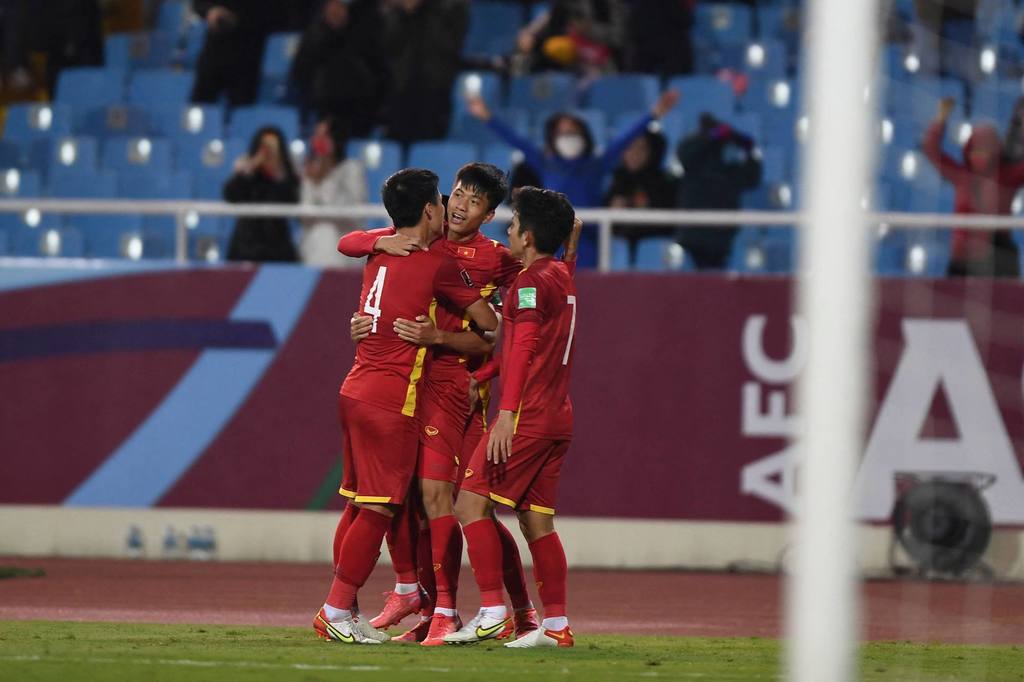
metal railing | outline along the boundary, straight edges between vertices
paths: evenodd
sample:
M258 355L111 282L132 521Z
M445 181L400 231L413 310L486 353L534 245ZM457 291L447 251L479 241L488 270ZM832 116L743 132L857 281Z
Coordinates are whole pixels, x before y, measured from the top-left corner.
M33 209L44 213L170 215L176 219L175 258L180 264L188 261L189 216L271 217L339 219L372 219L389 217L381 204L367 204L339 207L321 207L275 204L247 204L201 201L48 199L0 198L0 212L22 213ZM598 270L604 272L611 271L613 226L617 224L684 227L688 225L708 226L765 225L800 227L803 212L750 210L736 211L717 211L585 208L576 210L576 214L586 223L598 226ZM982 230L1024 228L1024 216L970 215L938 213L865 212L866 226L887 225L893 229L951 227ZM503 206L496 211L495 221L510 221L513 213Z

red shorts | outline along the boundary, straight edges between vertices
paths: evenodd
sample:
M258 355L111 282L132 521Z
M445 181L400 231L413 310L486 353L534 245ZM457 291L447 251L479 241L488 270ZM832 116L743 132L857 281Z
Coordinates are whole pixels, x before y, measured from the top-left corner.
M402 504L406 497L417 463L418 438L415 419L396 412L391 412L342 395L340 410L344 439L343 480L341 494L352 497L357 502L381 504Z
M476 410L471 414L464 433L458 469L458 476L456 482L456 487L460 486L464 478L466 470L478 445L485 435L484 419L479 405Z
M463 477L461 488L518 510L554 514L558 481L563 461L571 442L566 440L557 441L519 436L514 436L512 442L512 452L507 462L496 465L486 460L488 439L484 437L479 441Z

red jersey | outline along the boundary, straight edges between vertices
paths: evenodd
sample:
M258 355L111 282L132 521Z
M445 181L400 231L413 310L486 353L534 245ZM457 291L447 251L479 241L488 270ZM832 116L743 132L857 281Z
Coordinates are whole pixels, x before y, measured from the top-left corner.
M501 371L504 385L500 409L515 411L516 434L534 438L557 440L570 440L572 433L572 407L569 395L569 384L576 327L577 299L575 286L570 267L550 256L538 260L518 275L506 298L503 315L504 320ZM521 336L528 323L536 331L535 351L527 364L516 358L517 331ZM522 362L518 367L509 367L512 362Z
M439 240L428 249L400 257L383 254L370 255L365 266L359 311L374 318L374 325L369 336L358 344L354 363L341 388L342 395L412 417L415 413L418 383L423 373L427 350L402 341L393 330L393 322L399 318L413 320L419 315L428 315L434 320L439 300L450 308L461 311L480 298L480 291L469 286L456 261L445 253Z

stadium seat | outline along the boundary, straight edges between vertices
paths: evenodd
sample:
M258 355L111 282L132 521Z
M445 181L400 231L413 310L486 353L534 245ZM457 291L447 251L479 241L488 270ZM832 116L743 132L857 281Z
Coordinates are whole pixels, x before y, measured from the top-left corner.
M116 104L97 107L93 107L83 111L80 117L76 116L75 134L103 138L113 136L136 135L148 135L152 128L148 114L142 107L131 105Z
M985 80L975 86L972 99L972 114L975 119L982 118L1002 122L1009 120L1018 99L1024 96L1024 90L1019 79Z
M13 140L0 139L0 169L15 168L19 168L28 163L21 144Z
M75 67L62 70L58 77L55 102L70 105L76 108L85 108L102 106L123 101L125 74L124 69L85 67Z
M478 1L469 4L469 24L463 46L463 55L469 57L495 57L508 55L515 51L517 34L523 23L523 10L520 2Z
M224 259L233 225L233 218L226 216L201 216L195 215L193 220L187 220L186 224L188 228L188 259L206 262L218 262ZM148 232L152 226L152 222L147 220L143 223Z
M72 120L70 107L66 105L52 104L14 104L8 107L7 115L3 131L3 140L28 140L70 135L72 130Z
M128 101L135 104L147 105L159 103L176 104L186 104L190 99L194 78L194 73L190 71L179 71L168 69L147 69L133 73L128 88Z
M97 141L93 138L87 137L63 137L53 139L45 138L34 140L30 148L30 166L49 176L55 169L81 169L88 173L97 167L98 151Z
M596 109L573 109L566 112L583 120L587 125L591 133L596 149L604 146L608 139L607 120L604 112ZM555 111L539 112L535 118L533 139L539 144L544 145L545 126L549 118L555 114L561 112Z
M115 173L107 170L55 168L50 174L48 185L50 197L59 198L111 199L117 197L117 177Z
M499 76L492 72L470 71L460 73L452 90L453 114L461 114L467 110L467 98L477 96L482 97L491 109L501 109L504 105L504 99L502 95L501 82Z
M657 100L659 92L659 84L656 76L641 74L618 74L603 77L593 82L585 96L586 107L600 110L610 117L626 111L649 110Z
M15 168L0 168L0 198L16 198L37 197L41 196L41 182L40 175L36 172L20 170Z
M918 77L888 88L885 96L884 111L898 118L911 120L920 124L922 129L933 119L940 100L945 97L953 97L956 101L954 114L962 117L964 113L964 91L962 81L952 78L932 78Z
M576 80L571 74L560 72L547 72L526 76L516 77L511 80L509 86L508 103L510 107L524 109L531 112L548 112L569 109L576 106L578 97Z
M301 37L300 33L274 33L268 37L264 51L261 66L261 74L260 101L269 103L285 101L287 92L288 77L292 61L298 49Z
M522 152L512 147L502 143L498 142L485 145L481 148L481 158L482 162L491 164L506 171L506 173L510 172L514 165L523 158Z
M143 170L170 171L172 167L172 151L170 141L164 138L138 137L120 137L107 140L103 147L102 162L104 168L120 171Z
M224 117L223 108L217 105L179 104L165 104L148 107L153 133L175 140L186 138L193 138L201 140L209 140L223 137L224 131L223 121Z
M157 30L166 32L176 35L180 34L188 21L189 13L189 2L186 0L163 0L159 6L156 24Z
M0 212L0 231L7 235L8 254L22 256L35 256L40 255L40 240L48 230L58 230L63 227L62 215L54 213L44 213L37 210L31 210L21 213L14 213Z
M730 84L712 76L683 76L670 79L667 87L678 91L682 94L676 110L682 115L686 130L695 130L700 113L707 112L721 119L727 120L735 112L735 95Z
M205 42L207 26L205 22L200 20L187 22L185 30L184 49L180 57L180 61L182 66L190 69L195 68L200 53Z
M92 258L120 258L126 256L126 240L134 235L141 237L142 219L139 215L119 214L85 214L67 216L68 225L80 232L84 239L84 251L86 256Z
M507 246L509 242L507 231L510 223L503 221L495 221L481 226L481 232L484 236Z
M789 59L787 49L784 43L780 40L772 38L765 39L755 39L747 43L729 46L722 49L720 67L748 73L751 78L762 80L770 78L782 78L786 76L789 68Z
M790 169L790 159L786 149L780 146L769 145L760 147L762 159L762 175L765 182L773 182L784 181L793 179Z
M691 258L680 245L670 238L658 237L652 237L639 240L637 247L635 269L639 271L692 271L694 266Z
M274 126L279 127L288 141L299 137L299 117L296 110L286 107L266 105L237 107L231 115L230 126L231 136L248 142L258 130L266 126Z
M55 257L78 258L85 256L84 241L81 232L75 228L58 226L44 228L40 226L34 229L23 229L14 235L13 251L15 255L30 257Z
M695 35L710 36L714 43L720 45L729 45L746 44L751 39L751 12L749 7L735 3L716 2L718 3L697 3L696 10L694 31Z
M475 145L459 142L439 142L430 141L414 143L410 146L409 151L408 166L432 169L440 177L440 185L443 191L451 186L458 170L462 165L476 160L477 152Z
M193 176L196 199L218 200L222 199L222 190L224 182L232 175L234 161L247 152L247 142L237 139L203 141L195 139L182 139L177 142L176 150L177 167L191 172Z
M177 33L154 31L153 32L119 33L108 35L105 40L105 66L128 70L144 68L169 68L172 64L177 41Z
M746 226L741 228L734 238L727 266L728 271L756 274L786 274L794 271L796 262L796 243L794 230L784 227L767 228Z
M118 197L129 199L159 199L168 200L193 198L192 175L187 171L178 171L170 172L153 169L139 170L130 169L121 173L118 182Z
M630 262L629 241L622 237L613 237L612 244L611 271L624 271L629 270L631 266Z
M486 144L491 143L498 139L494 132L483 122L466 112L462 112L452 115L448 138L455 141L460 141L475 144ZM526 111L516 109L497 110L493 114L525 137L529 137L529 116Z
M403 167L401 146L394 142L383 140L350 140L347 146L347 156L360 159L365 167L368 199L372 202L378 202L380 198L380 190L387 177Z

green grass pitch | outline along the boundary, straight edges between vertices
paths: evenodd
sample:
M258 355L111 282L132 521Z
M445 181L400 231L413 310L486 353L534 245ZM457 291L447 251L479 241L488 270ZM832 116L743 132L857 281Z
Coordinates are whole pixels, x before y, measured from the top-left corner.
M319 642L310 629L35 621L0 621L0 680L146 680L152 682L164 680L331 681L342 679L389 680L443 679L447 681L512 679L525 680L624 680L649 678L671 680L780 680L781 645L778 641L752 638L704 638L579 635L575 649L510 651L496 643L426 649L408 645L356 646ZM995 681L1024 681L1024 646L998 647L873 643L862 648L860 677L864 680Z

